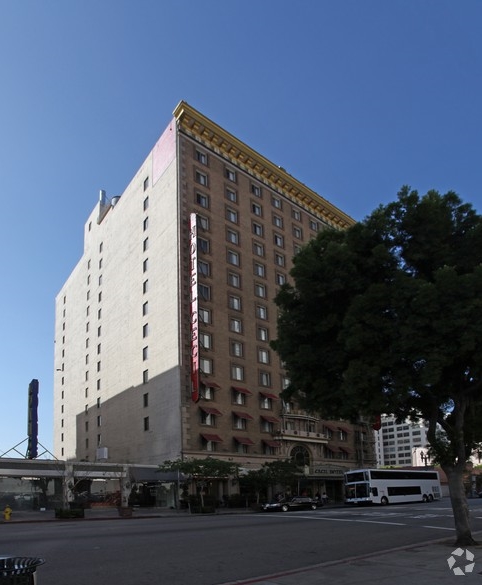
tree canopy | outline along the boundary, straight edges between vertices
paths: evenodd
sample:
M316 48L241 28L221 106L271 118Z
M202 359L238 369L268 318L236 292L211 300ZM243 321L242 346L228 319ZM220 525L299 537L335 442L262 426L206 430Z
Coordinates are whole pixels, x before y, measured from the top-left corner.
M431 449L448 475L459 543L471 541L468 521L460 523L465 500L461 478L466 461L482 436L482 217L452 192L442 195L433 190L421 197L417 192L404 187L394 202L378 208L364 220L346 231L324 230L295 256L291 275L295 284L284 284L275 299L279 308L278 337L272 344L285 364L290 383L284 394L285 399L296 398L304 407L327 416L357 419L360 414L373 417L383 413L427 421Z

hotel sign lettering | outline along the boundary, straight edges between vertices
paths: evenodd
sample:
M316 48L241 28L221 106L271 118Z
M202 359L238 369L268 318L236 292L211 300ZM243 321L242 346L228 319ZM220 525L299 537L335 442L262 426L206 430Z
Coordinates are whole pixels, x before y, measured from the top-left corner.
M191 398L195 403L199 400L200 375L199 372L199 332L198 309L198 283L197 250L197 217L195 213L190 214L190 324L191 346Z

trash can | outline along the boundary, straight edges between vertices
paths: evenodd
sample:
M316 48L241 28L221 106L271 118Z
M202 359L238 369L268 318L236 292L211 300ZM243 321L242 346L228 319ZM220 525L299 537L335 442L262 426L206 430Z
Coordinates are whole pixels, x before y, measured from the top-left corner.
M36 576L36 568L45 562L43 558L29 557L12 557L0 556L0 585L34 585L37 583Z

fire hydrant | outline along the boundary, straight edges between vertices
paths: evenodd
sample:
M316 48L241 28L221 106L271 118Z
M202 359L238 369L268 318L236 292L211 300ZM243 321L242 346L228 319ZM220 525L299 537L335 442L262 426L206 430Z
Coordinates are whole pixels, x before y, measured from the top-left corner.
M5 522L6 521L10 521L12 512L12 508L7 504L3 512Z

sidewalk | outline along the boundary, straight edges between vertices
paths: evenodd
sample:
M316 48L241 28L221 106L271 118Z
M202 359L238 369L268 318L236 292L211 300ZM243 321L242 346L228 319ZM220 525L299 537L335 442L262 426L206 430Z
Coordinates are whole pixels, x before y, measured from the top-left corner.
M453 539L442 539L380 552L374 554L323 563L296 570L261 576L246 580L237 580L221 585L319 585L336 583L336 585L410 585L414 583L423 583L423 585L458 584L457 577L465 576L463 583L475 582L482 585L482 545L474 546L454 553ZM16 511L9 522L0 521L0 525L24 522L57 522L117 519L122 520L116 508L95 508L85 510L85 519L57 520L53 510L41 511ZM189 510L153 509L134 508L132 518L189 517ZM250 509L241 509L219 508L215 514L234 514L251 513ZM453 557L452 570L448 562L449 557ZM482 534L473 536L482 540ZM474 563L471 572L469 566Z
M456 575L450 568L447 559L453 555L454 548L453 541L444 539L420 544L334 562L328 562L299 570L263 576L253 579L229 582L221 585L322 585L326 584L347 585L409 585L419 583L426 585L439 585L461 583L457 579L461 576L465 577L464 583L482 583L482 545L468 548L474 556L470 563L475 563L471 572L465 570L469 562L465 557L465 548L462 556L456 558L457 562L452 565L452 569L465 571Z

